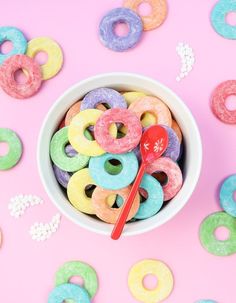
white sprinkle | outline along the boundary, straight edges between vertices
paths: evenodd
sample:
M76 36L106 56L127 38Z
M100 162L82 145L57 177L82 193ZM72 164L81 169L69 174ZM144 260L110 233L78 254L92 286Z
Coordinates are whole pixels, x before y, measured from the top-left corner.
M179 55L181 62L181 67L179 75L176 77L176 81L178 81L178 82L182 79L186 77L193 68L193 66L195 62L195 56L193 50L189 45L189 44L183 42L179 42L177 46L176 47L177 54Z

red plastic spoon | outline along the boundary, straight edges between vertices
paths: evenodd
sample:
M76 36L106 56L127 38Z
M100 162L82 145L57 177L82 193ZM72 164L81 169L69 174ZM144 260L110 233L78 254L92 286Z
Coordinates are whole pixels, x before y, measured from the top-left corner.
M155 125L148 128L143 134L141 138L140 145L140 149L142 158L142 162L134 183L127 199L123 207L119 217L115 225L111 235L111 239L115 240L119 239L122 232L135 197L136 195L147 165L151 162L159 158L165 151L168 145L168 135L165 129L159 125Z

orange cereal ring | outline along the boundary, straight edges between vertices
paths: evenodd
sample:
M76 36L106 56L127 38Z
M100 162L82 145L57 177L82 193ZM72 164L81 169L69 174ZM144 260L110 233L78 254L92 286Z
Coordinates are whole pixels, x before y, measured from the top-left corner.
M128 109L133 112L138 116L141 121L143 114L147 113L151 113L156 119L156 123L158 124L165 125L171 127L172 121L172 119L171 114L169 109L159 98L150 96L146 96L139 99L131 104Z
M113 208L107 204L107 198L112 195L118 195L122 197L124 201L126 200L130 192L131 188L131 186L122 189L116 190L107 190L100 187L96 187L93 193L92 198L92 202L93 208L97 216L98 217L102 220L107 223L114 224L116 223L119 217L121 210L123 206L120 208ZM132 219L138 211L140 204L140 197L138 193L136 194L133 204L128 217L127 220L128 221Z
M176 121L173 119L172 118L172 123L171 127L175 132L177 136L179 138L180 144L182 141L182 133L180 128Z
M78 114L80 111L81 101L78 101L72 105L68 111L65 118L65 126L69 126L70 123L74 116ZM99 104L96 108L100 110L105 111L106 109L105 105Z
M125 0L124 3L124 7L129 8L133 10L138 14L139 14L139 6L143 3L147 3L150 5L152 10L150 14L145 16L140 16L142 20L143 24L143 28L145 31L154 29L158 27L163 23L166 18L168 9L167 2L166 0Z

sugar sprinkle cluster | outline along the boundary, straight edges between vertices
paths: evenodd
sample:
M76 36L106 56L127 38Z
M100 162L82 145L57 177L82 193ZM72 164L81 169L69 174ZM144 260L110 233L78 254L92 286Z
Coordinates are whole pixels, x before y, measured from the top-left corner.
M60 224L61 219L61 215L59 213L54 216L53 217L50 223L42 224L44 223L39 223L37 222L32 225L29 232L31 236L32 239L36 241L44 241L50 238L54 232L55 233L58 229Z
M181 69L179 74L176 78L176 79L178 82L180 81L188 75L193 68L195 61L195 57L193 49L189 46L189 44L183 42L179 42L176 48L177 53L179 56L181 60Z
M39 197L35 195L30 195L32 194L26 195L20 194L11 198L9 203L8 208L10 211L11 216L18 218L22 216L25 212L27 208L37 205L42 204L43 202L43 200Z

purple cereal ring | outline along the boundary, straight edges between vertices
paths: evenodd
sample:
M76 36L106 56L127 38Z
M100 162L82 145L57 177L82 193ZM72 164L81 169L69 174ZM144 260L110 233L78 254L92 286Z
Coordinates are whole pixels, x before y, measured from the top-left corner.
M107 104L111 108L127 108L127 104L124 98L120 93L113 89L107 88L99 88L91 91L85 96L81 103L81 105L80 110L93 109L95 109L97 105L103 103Z
M172 160L176 162L179 158L180 154L180 142L177 135L176 134L173 129L167 126L163 125L161 126L167 131L168 135L168 145L166 151L164 152L163 157L168 157L172 159Z
M53 168L54 174L59 184L65 188L67 188L68 183L70 178L71 178L71 174L65 171L60 169L59 167L54 164L53 163Z
M137 146L140 140L142 133L142 127L139 118L133 113L126 109L114 108L108 110L102 114L95 124L94 131L95 138L100 146L107 152L115 154L125 153L130 151ZM112 123L123 123L127 127L127 131L126 135L122 138L118 139L111 136L109 132L109 129Z
M164 197L164 201L167 201L171 199L178 193L182 186L183 180L182 173L177 163L176 163L169 158L165 157L161 157L148 165L146 169L146 173L152 175L153 173L160 172L164 172L167 176L167 182L163 187Z
M136 45L140 39L143 32L143 24L141 19L133 10L126 8L116 8L111 10L108 14L104 16L100 23L99 31L100 33L100 39L103 44L108 48L118 52L124 51ZM114 27L119 23L126 23L129 28L129 33L125 36L119 36L114 33Z
M27 98L33 95L37 92L41 85L42 78L40 65L31 58L25 55L14 55L4 61L0 68L0 85L5 92L9 95L13 97L18 99L22 99ZM26 72L27 79L26 83L17 83L14 77L15 72L21 69L28 71Z

